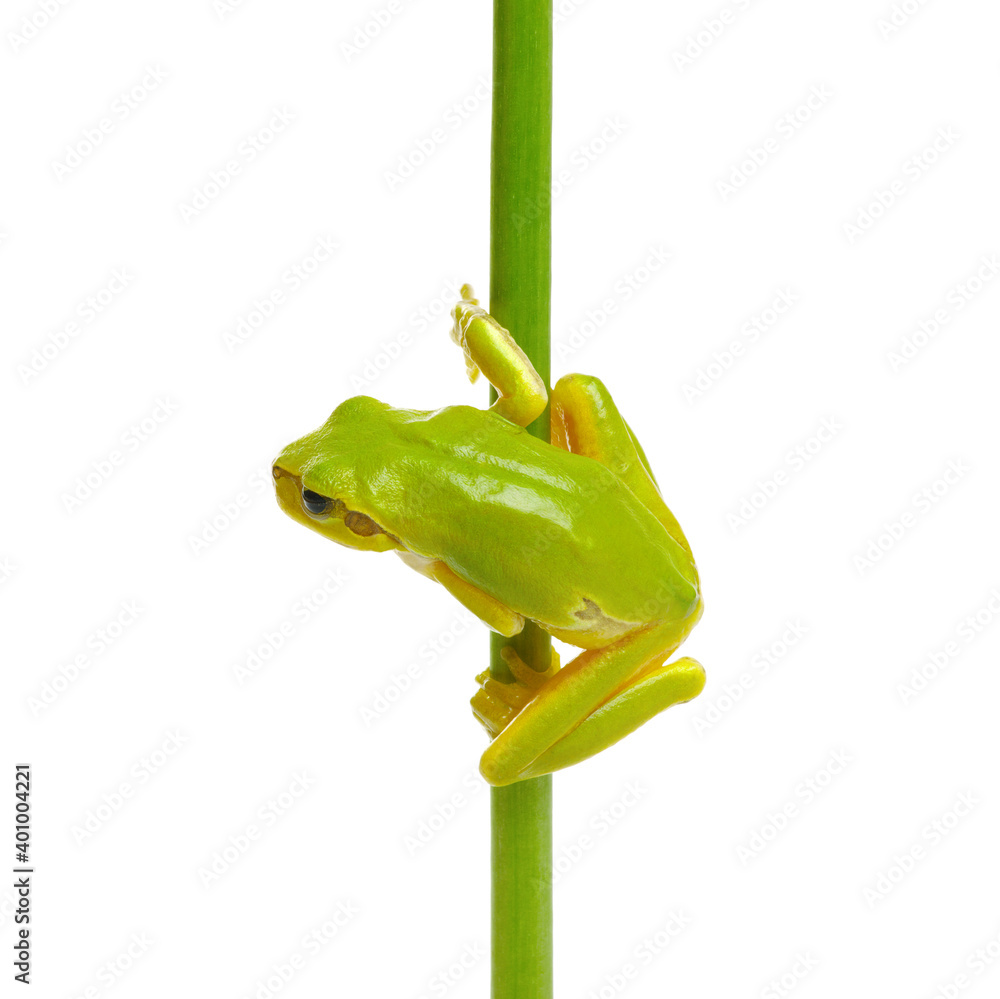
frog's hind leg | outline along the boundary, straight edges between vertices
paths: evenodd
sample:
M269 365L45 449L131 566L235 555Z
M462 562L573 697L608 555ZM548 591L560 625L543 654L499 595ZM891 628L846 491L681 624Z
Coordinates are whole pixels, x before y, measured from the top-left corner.
M641 445L622 416L604 384L596 377L572 373L560 379L551 392L552 443L568 451L585 455L605 465L617 474L645 506L656 516L668 533L691 555L691 550L678 522L663 500Z
M706 674L700 663L689 657L683 657L671 663L659 665L646 670L623 690L605 702L576 728L539 756L523 773L520 779L542 775L573 765L613 745L668 707L691 700L703 690Z
M705 683L702 667L689 658L664 666L664 662L686 636L687 627L685 622L649 625L602 648L584 650L561 670L554 674L522 708L509 697L506 703L508 711L497 711L497 724L501 714L512 717L483 754L479 768L488 783L503 785L563 768L588 757L613 744L669 705L695 697Z

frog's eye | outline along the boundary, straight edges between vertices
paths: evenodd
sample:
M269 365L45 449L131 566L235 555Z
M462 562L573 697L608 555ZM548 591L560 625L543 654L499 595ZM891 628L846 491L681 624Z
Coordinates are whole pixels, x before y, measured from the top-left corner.
M310 516L319 517L327 515L332 505L332 501L328 498L311 490L303 488L301 494L302 505L305 510Z

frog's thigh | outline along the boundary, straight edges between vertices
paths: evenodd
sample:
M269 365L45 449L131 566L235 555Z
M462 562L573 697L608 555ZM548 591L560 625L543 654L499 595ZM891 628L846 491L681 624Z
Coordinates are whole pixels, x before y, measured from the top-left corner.
M550 773L575 764L613 745L669 706L691 700L702 691L705 681L705 670L696 660L685 657L673 662L646 670L634 682L605 702L576 728L536 759L520 777L524 779Z
M491 408L500 415L521 426L526 426L541 414L547 402L547 391L544 383L527 357L507 330L503 327L478 304L469 285L464 285L462 289L463 299L452 310L453 320L452 339L462 347L466 357L466 366L471 379L475 380L480 370L497 390L499 397Z
M493 785L503 785L522 779L528 772L539 773L532 765L548 750L579 726L603 704L629 687L639 675L660 666L682 640L683 632L677 625L657 624L630 634L603 648L585 650L550 679L531 702L526 705L496 737L481 758L480 769L485 779Z
M429 578L438 582L455 598L493 630L508 638L517 634L524 628L524 618L490 595L457 575L442 561L422 556L406 551L396 551L400 558L409 566Z
M677 521L663 500L640 444L621 415L606 387L596 377L571 373L560 379L552 391L551 402L552 443L568 451L585 455L603 464L614 472L661 523L670 535L691 555L691 550Z

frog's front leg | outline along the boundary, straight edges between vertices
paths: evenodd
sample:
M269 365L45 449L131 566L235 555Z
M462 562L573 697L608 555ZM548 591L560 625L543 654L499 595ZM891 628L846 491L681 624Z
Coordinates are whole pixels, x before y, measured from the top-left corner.
M511 718L480 759L480 772L491 785L503 785L568 767L599 752L623 738L666 707L696 697L704 685L704 669L688 657L664 666L664 661L675 650L695 622L687 621L677 624L655 624L632 633L603 648L584 651L543 685L536 695Z
M511 637L519 633L524 627L524 617L508 607L489 594L460 577L441 560L415 554L404 549L396 552L403 562L423 575L439 583L457 600L493 630L506 637Z
M470 285L463 285L461 292L463 297L452 310L453 319L452 338L464 351L469 379L475 382L481 370L500 396L490 409L518 425L525 427L542 413L547 402L546 386L529 360L508 331L480 306Z

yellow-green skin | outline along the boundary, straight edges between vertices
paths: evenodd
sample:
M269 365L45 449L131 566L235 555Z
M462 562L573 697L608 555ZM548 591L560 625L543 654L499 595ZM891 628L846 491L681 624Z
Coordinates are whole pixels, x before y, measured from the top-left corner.
M520 684L501 684L485 675L472 707L494 740L480 767L492 784L504 784L561 768L600 751L668 705L697 695L705 681L701 666L688 658L664 667L662 662L685 638L702 613L698 574L686 540L662 499L640 447L600 381L576 374L562 379L552 392L553 445L539 440L522 428L545 407L545 388L509 335L471 299L471 292L456 309L456 339L465 349L471 374L481 367L502 395L491 411L458 405L430 412L395 409L369 396L350 398L337 407L323 426L286 447L273 464L279 505L294 519L336 542L365 551L395 550L410 566L439 582L496 631L509 637L531 620L557 638L587 650L562 669L535 675L508 649L507 660Z

